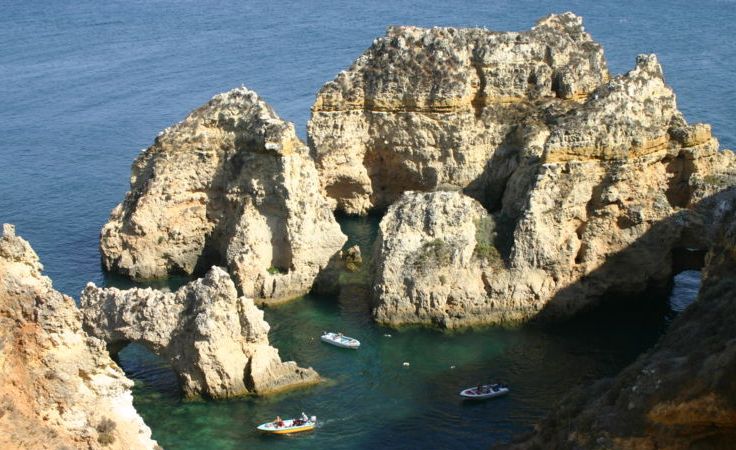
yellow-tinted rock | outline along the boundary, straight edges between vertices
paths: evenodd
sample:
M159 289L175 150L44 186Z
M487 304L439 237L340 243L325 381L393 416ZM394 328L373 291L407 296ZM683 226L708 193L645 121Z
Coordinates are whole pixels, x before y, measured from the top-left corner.
M0 360L0 448L45 449L77 448L100 449L153 449L158 446L151 438L151 432L134 409L131 390L133 383L111 359L103 342L86 334L82 329L79 313L72 299L54 290L50 279L42 275L43 266L28 242L15 235L14 227L5 223L0 243Z
M163 131L152 146L143 152L132 165L131 188L124 201L113 210L109 221L102 229L100 246L105 268L139 279L163 277L173 272L192 273L205 270L213 264L226 265L244 294L259 301L279 301L296 297L308 292L316 276L346 240L320 191L317 173L307 148L296 136L293 125L280 119L271 108L253 92L244 87L218 95L177 124Z

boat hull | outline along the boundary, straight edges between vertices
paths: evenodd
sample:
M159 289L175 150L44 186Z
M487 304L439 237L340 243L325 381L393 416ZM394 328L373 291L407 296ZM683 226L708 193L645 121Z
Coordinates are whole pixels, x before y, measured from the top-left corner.
M286 429L264 429L258 428L259 431L269 434L279 435L290 434L312 431L315 429L315 425L307 425L309 426L293 427Z
M292 425L294 420L284 420L285 425L280 427L276 426L275 422L270 422L262 424L257 427L258 431L268 434L280 435L291 434L312 431L316 428L316 423L311 421L301 425Z
M360 342L356 339L344 336L339 337L333 333L328 333L321 336L321 341L341 348L354 349L358 349L360 346Z
M489 386L483 386L479 392L477 388L478 387L468 388L460 392L460 396L466 399L479 400L483 400L500 397L508 394L511 391L505 387L500 387L495 390Z

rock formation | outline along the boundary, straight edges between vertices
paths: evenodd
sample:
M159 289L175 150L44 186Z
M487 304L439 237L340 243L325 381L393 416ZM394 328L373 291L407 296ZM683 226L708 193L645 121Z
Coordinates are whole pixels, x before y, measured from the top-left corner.
M139 279L163 277L172 272L192 273L205 270L213 264L226 264L245 296L274 302L299 296L309 290L318 272L341 247L346 240L319 190L318 176L306 146L296 136L293 125L280 119L271 108L252 91L240 88L217 96L175 125L163 131L151 146L140 155L133 164L130 191L123 202L114 209L108 222L102 229L100 246L105 267Z
M609 78L602 48L583 29L581 19L569 13L544 18L529 32L493 32L481 29L390 27L386 36L378 39L352 66L322 88L313 107L308 129L311 149L316 160L324 191L338 209L351 213L364 214L370 209L387 207L406 190L428 191L447 186L477 190L489 163L517 150L513 133L525 119L542 115L544 109L565 108L584 98ZM514 166L508 161L493 168L500 184ZM502 186L493 186L493 201L500 195Z
M478 251L484 243L478 229L486 230L493 219L478 202L457 192L417 193L411 192L406 194L390 207L380 225L377 249L375 292L380 302L374 312L380 322L395 325L414 322L435 323L445 326L452 326L452 319L458 314L472 316L487 309L482 267L485 261L479 257ZM492 248L492 244L487 242L485 248Z
M276 349L268 344L269 325L263 318L263 312L256 307L251 299L238 295L235 286L227 272L215 265L205 276L182 287L172 294L150 289L135 289L98 288L90 282L82 293L80 301L84 319L84 327L89 333L105 341L113 353L131 342L141 344L168 361L179 378L186 397L226 398L248 394L263 394L318 382L320 376L312 369L302 369L293 362L282 362Z
M693 212L699 200L736 182L736 159L731 151L721 151L707 124L688 125L676 106L675 95L664 82L662 70L654 54L638 56L634 70L610 79L601 49L583 29L581 20L570 13L543 19L528 33L498 33L482 30L394 28L318 94L309 127L310 141L326 193L339 209L358 214L389 205L407 191L454 191L405 198L387 213L381 228L375 290L377 319L386 324L431 323L448 326L523 320L539 314L570 315L605 295L638 293L651 284L664 285L670 280L674 247L708 248L699 233L699 213ZM432 262L433 272L417 263L413 250L437 254L444 247L451 255ZM467 215L466 220L426 212L449 200L448 214ZM469 280L460 286L440 282L460 272ZM493 215L481 218L480 204Z
M72 299L53 289L51 279L42 275L43 268L38 257L26 240L15 235L14 226L5 224L0 244L0 447L44 449L77 448L152 449L157 447L148 428L133 407L131 389L133 384L110 358L102 341L86 334L82 329L80 315Z
M362 254L359 245L354 245L345 251L345 267L347 271L352 272L356 272L360 269L363 264Z
M678 316L656 346L614 378L598 381L594 385L579 389L567 397L532 433L508 448L517 449L619 449L623 450L656 449L684 450L689 449L731 449L736 441L736 329L733 325L736 317L736 208L732 197L723 228L706 258L702 286L697 300Z

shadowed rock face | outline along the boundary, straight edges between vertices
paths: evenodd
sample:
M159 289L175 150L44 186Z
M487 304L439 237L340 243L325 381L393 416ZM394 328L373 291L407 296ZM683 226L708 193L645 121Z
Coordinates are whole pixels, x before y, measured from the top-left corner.
M391 27L385 37L379 38L352 66L322 88L313 107L308 129L310 147L316 161L324 191L338 210L364 215L372 208L386 208L406 190L430 191L445 185L479 191L489 161L506 158L517 150L515 131L521 123L538 120L548 110L567 111L609 79L602 48L584 30L580 18L569 13L546 17L528 32L494 32L482 29ZM512 168L498 165L494 177L502 181ZM487 206L494 207L499 193L494 193Z
M326 193L339 209L360 214L400 199L397 208L390 207L382 224L374 293L377 321L392 325L412 323L436 324L446 327L525 320L538 315L567 316L592 305L605 294L637 294L650 285L664 285L672 278L672 249L679 247L709 248L703 229L703 215L693 210L700 200L736 182L736 159L731 151L721 151L707 124L688 125L677 108L674 94L664 81L662 70L654 55L639 55L631 72L609 79L600 47L583 31L580 18L566 14L545 18L527 33L494 33L482 30L396 28L380 39L350 68L322 89L315 104L309 130L311 144ZM437 251L443 244L449 245L452 256L422 267L412 253L430 245ZM435 208L437 218L446 200L464 211L466 219L422 220L426 211ZM481 61L483 83L476 86L469 77L469 68ZM459 287L439 281L461 272L468 282ZM443 193L424 195L417 191L454 191L451 195ZM480 204L492 215L478 219ZM473 89L485 92L477 101Z
M726 210L704 267L702 286L697 300L676 319L655 347L614 378L606 379L572 393L528 436L505 448L514 449L683 449L731 449L736 441L736 274L736 203L733 195L714 204L714 209Z
M50 279L42 275L43 266L28 242L17 236L13 227L5 224L0 242L0 375L0 448L60 449L67 448L153 449L157 447L148 428L133 407L131 389L133 384L110 358L103 342L86 334L82 329L80 315L72 299L54 290Z
M205 270L213 264L226 265L243 293L257 300L276 302L298 296L308 291L319 271L342 246L346 238L341 232L327 203L320 193L317 173L305 145L296 137L293 125L280 119L268 105L246 88L240 88L217 96L175 125L163 131L151 146L140 155L133 164L130 191L123 202L114 209L108 222L102 229L100 247L105 268L139 279L163 277L172 272L192 273Z
M268 344L269 325L263 318L263 312L256 307L251 299L239 296L227 272L215 266L203 278L185 285L172 294L150 289L131 289L122 291L115 288L98 288L91 283L83 290L80 301L84 317L84 327L89 333L104 340L114 352L131 342L141 344L168 361L178 375L186 397L224 398L250 394L263 394L319 382L319 375L311 368L305 369L298 367L295 362L282 362L276 349Z

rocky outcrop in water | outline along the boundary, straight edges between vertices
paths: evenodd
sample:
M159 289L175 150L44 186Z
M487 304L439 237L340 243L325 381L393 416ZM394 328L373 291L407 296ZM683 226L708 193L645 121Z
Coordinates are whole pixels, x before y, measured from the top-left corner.
M103 342L86 334L82 329L79 313L72 299L53 289L51 279L42 275L43 268L38 257L27 241L15 235L14 227L5 224L0 242L0 375L0 448L60 449L69 448L153 449L157 447L148 428L133 407L131 389L133 384L110 358Z
M480 30L393 28L351 67L322 89L315 104L309 130L311 146L323 179L323 188L338 208L355 214L388 205L407 191L454 191L404 198L383 220L379 250L375 288L377 320L387 324L432 323L449 326L522 320L541 314L566 316L590 306L606 294L635 294L652 285L665 285L671 278L673 248L681 247L707 248L700 213L693 211L700 200L736 182L736 159L731 151L721 151L707 124L688 125L677 108L674 94L664 81L662 70L654 54L638 56L634 70L610 79L600 47L584 32L580 18L566 14L545 18L527 33L497 33ZM452 256L421 266L408 248L437 252L445 246ZM467 216L466 221L439 217L443 201L448 199ZM439 276L460 271L469 281L461 286L440 283ZM492 216L478 220L481 204Z
M123 290L112 288L98 288L91 283L84 289L80 300L84 318L84 327L89 333L104 340L113 352L132 342L141 344L168 361L178 376L186 397L224 398L250 394L264 394L305 385L317 383L320 379L315 370L299 368L295 362L282 362L276 349L268 344L269 325L263 318L263 312L256 307L251 299L238 295L235 286L227 272L215 265L205 276L182 287L174 293L138 288Z
M140 155L133 164L130 191L123 202L114 209L108 222L102 229L100 247L105 268L139 279L163 277L172 272L192 273L205 270L213 264L226 265L243 293L257 300L273 302L293 298L308 291L318 273L346 240L319 190L318 176L306 146L296 137L293 125L280 119L271 108L252 91L240 88L217 96L175 125L163 131L151 146Z
M485 189L486 170L493 170L495 185L490 187L495 201L503 191L501 183L515 167L508 154L518 152L514 139L521 124L535 121L548 110L568 109L609 79L602 48L583 29L581 19L569 13L544 18L529 32L494 32L482 29L390 27L386 36L378 39L352 66L322 88L313 106L308 128L311 149L316 160L324 192L339 210L357 214L388 206L407 190L429 191L448 186L478 190Z
M656 346L614 378L602 380L572 393L530 434L507 448L519 449L619 449L623 450L658 449L684 450L689 449L731 449L736 441L736 329L733 325L736 319L736 202L733 198L715 203L713 210L729 211L722 215L723 227L715 233L714 244L706 258L702 286L697 300L678 316Z
M380 302L373 313L380 323L399 325L403 323L435 323L451 327L456 315L484 317L480 313L487 309L482 267L486 263L481 252L493 248L491 242L484 242L479 230L489 231L493 219L477 201L457 192L417 193L411 192L405 194L391 206L381 222L377 244L375 293Z

